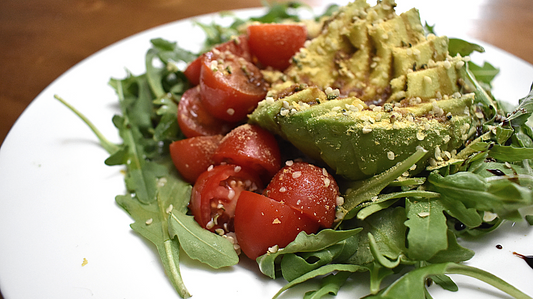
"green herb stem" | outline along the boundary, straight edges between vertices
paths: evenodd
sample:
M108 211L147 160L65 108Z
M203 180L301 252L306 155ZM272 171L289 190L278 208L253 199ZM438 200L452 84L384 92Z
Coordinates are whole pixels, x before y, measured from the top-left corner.
M179 260L179 257L175 257L173 253L172 246L173 240L169 239L164 242L165 254L167 255L169 263L169 271L168 275L172 281L175 286L177 291L182 298L187 298L191 297L191 296L186 287L181 276L178 264L171 261ZM179 254L179 251L176 252Z
M116 152L119 148L119 146L109 141L96 127L87 117L74 107L66 101L59 96L54 94L54 98L59 101L73 112L89 127L99 140L101 146L110 154Z
M494 275L490 273L483 270L477 268L459 264L449 264L446 268L446 274L459 274L469 276L477 279L491 285L496 288L508 294L517 299L531 299L531 297L527 295L508 283Z

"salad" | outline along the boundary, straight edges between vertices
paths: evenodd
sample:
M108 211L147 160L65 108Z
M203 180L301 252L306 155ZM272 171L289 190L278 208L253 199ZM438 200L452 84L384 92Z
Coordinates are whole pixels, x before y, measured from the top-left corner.
M341 8L332 7L323 15L309 21L300 20L289 5L273 4L264 16L247 20L235 19L229 27L201 23L208 37L202 53L191 53L166 40L154 39L146 57L146 74L109 81L118 94L122 114L113 118L124 144L112 144L80 113L70 107L90 125L109 154L107 165L125 165L127 194L116 196L117 203L136 220L130 227L155 245L170 280L181 297L190 297L179 270L179 255L184 254L216 269L237 265L240 254L257 261L260 271L270 278L283 277L288 282L275 297L292 286L314 279L322 279L322 287L304 297L316 298L335 293L356 271L369 274L371 298L429 297L425 285L433 283L453 292L457 287L447 274L463 274L482 280L519 299L529 297L490 273L462 264L475 253L459 244L458 238L490 233L506 220L531 222L531 216L520 213L533 203L530 161L533 133L527 121L532 111L532 94L522 99L516 109L490 97L490 83L497 71L492 65L476 66L466 57L482 47L464 41L437 36L431 26L422 26L416 9L396 15L393 2L383 1L372 7L363 0ZM396 282L385 286L383 281L396 276ZM345 31L348 23L359 30Z

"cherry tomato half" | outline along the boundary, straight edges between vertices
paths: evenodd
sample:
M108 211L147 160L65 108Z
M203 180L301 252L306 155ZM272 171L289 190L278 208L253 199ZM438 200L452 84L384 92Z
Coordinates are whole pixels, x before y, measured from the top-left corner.
M301 47L303 47L307 37L307 31L305 26L297 24L254 24L247 27L249 45L251 51L264 66L270 66L279 70L285 70L290 64L290 60L293 55L298 52Z
M214 135L210 136L200 136L184 139L171 143L169 147L171 157L175 166L185 180L190 183L194 183L199 176L208 169L209 166L214 164L213 155L220 143L223 137L222 135Z
M191 86L195 86L199 84L200 73L201 67L201 57L198 57L188 65L186 69L184 70L184 74L188 80Z
M222 51L220 52L228 51L249 61L251 61L251 56L247 40L245 36L243 35L229 41L221 44L214 47L217 51ZM201 65L202 55L189 64L185 70L184 73L192 87L199 84L200 78Z
M339 196L339 188L334 178L324 169L305 162L295 162L291 165L288 165L282 168L273 178L265 190L265 195L276 200L285 202L289 206L302 212L312 219L316 221L323 227L331 227L335 218L337 197Z
M222 140L218 148L213 155L213 159L215 163L219 164L223 162L239 165L256 173L267 182L271 179L273 175L277 173L281 166L281 162L280 151L275 137L269 132L256 125L245 124L235 128L226 135Z
M263 188L261 180L254 174L238 166L225 164L216 166L200 175L193 187L189 207L195 219L202 227L212 231L220 228L226 232L230 232L234 231L233 224L233 220L237 203L240 197L241 192L245 190L250 191L254 191Z
M201 99L204 106L208 112L217 118L230 122L237 122L242 120L257 106L258 102L265 97L267 90L267 86L260 71L254 64L239 56L234 55L230 52L211 51L204 54L202 61L202 65L200 79Z
M292 208L288 205L282 202L277 201L256 193L246 191L242 191L235 212L235 218L234 220L236 237L241 249L249 258L254 260L261 255L265 254L269 248L276 245L280 248L284 247L294 240L298 233L304 231L309 234L314 233L318 230L319 226L315 221L310 219L304 214Z
M178 123L183 134L187 137L204 136L211 135L224 134L230 131L235 125L235 124L224 121L214 117L205 109L200 99L200 90L198 86L187 90L182 96L178 106Z

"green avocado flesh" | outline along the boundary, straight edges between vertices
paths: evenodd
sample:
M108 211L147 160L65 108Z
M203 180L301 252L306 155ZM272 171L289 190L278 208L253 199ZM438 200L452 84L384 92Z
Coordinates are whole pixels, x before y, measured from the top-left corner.
M425 36L417 9L413 9L399 15L394 12L394 3L390 1L380 1L372 8L365 1L356 0L326 21L322 33L310 41L294 56L292 64L283 74L274 74L270 71L265 71L265 78L271 78L271 89L267 96L250 116L249 121L283 137L308 156L321 160L347 179L359 180L372 176L389 168L413 154L419 146L429 152L410 173L420 172L428 165L452 159L454 152L474 133L479 122L474 105L474 95L468 92L465 76L465 58L448 56L448 37Z
M429 152L415 171L421 171L430 158L437 160L450 159L452 151L462 145L475 128L471 125L474 121L473 113L469 108L473 102L473 95L464 95L458 98L452 98L409 106L391 107L387 105L383 107L377 106L371 109L363 102L356 98L347 98L331 100L324 100L316 97L308 99L309 95L321 91L310 89L306 89L283 99L269 104L264 100L251 116L251 121L284 138L310 157L322 160L344 177L356 180L365 178L386 170L414 153L419 145Z

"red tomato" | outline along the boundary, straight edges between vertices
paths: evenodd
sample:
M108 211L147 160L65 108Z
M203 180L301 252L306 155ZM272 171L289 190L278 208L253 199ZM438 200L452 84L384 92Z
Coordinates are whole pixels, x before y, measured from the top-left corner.
M203 104L207 111L217 118L230 122L237 122L242 120L257 106L258 102L266 96L267 86L260 71L254 64L239 56L234 55L230 52L211 51L206 53L203 57L200 77L201 99Z
M211 136L201 136L184 139L171 143L169 147L172 160L175 166L182 176L187 182L194 183L200 174L207 170L209 166L214 164L213 155L223 137L222 135L213 135Z
M243 191L240 195L238 203L235 212L235 217L234 221L236 238L242 251L250 258L254 260L261 255L265 254L269 248L278 245L280 249L286 246L295 239L298 233L304 231L307 233L314 233L318 230L319 226L316 222L310 219L305 215L282 202L277 201L253 192Z
M296 162L291 165L288 165L281 169L273 178L265 190L265 195L276 200L285 202L289 206L302 212L312 219L316 221L323 227L331 227L335 218L337 197L339 196L339 191L338 186L334 178L324 169L305 162Z
M198 58L191 62L184 71L184 74L187 78L191 86L195 86L199 84L200 73L201 67L201 57L198 57Z
M307 31L305 26L296 24L254 24L247 27L249 45L251 51L263 65L272 67L279 70L283 70L289 66L291 57L302 48L307 37Z
M238 166L225 164L217 166L201 174L193 187L189 207L195 219L202 227L212 231L220 228L227 232L234 231L233 224L233 220L237 203L243 190L254 191L262 188L262 182L256 175Z
M218 164L225 162L229 164L234 164L239 165L256 173L267 182L271 179L273 175L277 173L281 166L281 162L280 151L275 137L269 132L256 125L244 124L230 131L222 140L218 148L213 155L213 160Z
M228 51L236 55L244 58L249 61L251 61L251 56L247 40L245 36L240 36L235 39L219 45L213 48L223 52ZM185 70L184 73L187 78L192 86L195 86L199 84L200 78L201 65L202 55L189 64Z
M178 105L178 123L182 132L186 137L190 137L211 135L224 134L230 131L235 125L235 124L218 119L212 116L204 107L200 99L200 92L199 87L193 87L184 93Z

